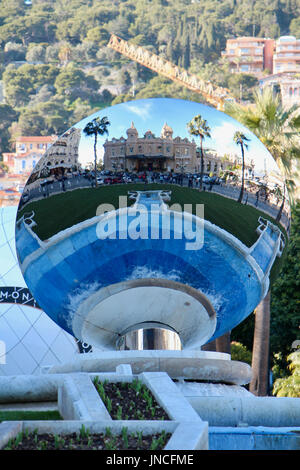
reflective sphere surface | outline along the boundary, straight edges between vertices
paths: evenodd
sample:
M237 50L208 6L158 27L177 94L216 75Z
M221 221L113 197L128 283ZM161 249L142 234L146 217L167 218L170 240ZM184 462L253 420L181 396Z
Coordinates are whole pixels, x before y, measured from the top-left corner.
M197 348L231 330L251 313L268 291L270 280L276 277L286 245L290 221L290 209L284 180L274 159L253 133L225 114L202 104L174 99L146 99L124 103L107 108L81 121L59 137L38 162L26 185L18 210L16 229L16 245L20 266L27 285L43 310L59 325L77 338L103 349L124 348L125 335L144 330L171 332L177 340L168 348L181 348Z

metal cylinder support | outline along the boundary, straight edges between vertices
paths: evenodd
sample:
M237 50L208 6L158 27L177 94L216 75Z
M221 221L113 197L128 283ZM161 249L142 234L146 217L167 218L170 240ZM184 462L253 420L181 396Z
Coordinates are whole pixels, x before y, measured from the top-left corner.
M181 350L181 343L180 338L177 332L169 327L158 323L145 323L132 327L121 335L116 345L118 350Z

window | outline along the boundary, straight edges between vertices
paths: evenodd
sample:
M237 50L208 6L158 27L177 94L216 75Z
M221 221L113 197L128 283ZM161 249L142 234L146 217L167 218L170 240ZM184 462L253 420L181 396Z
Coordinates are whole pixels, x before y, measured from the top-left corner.
M34 159L32 162L32 168L35 168L36 162Z
M26 161L24 160L22 160L22 169L23 171L26 167Z

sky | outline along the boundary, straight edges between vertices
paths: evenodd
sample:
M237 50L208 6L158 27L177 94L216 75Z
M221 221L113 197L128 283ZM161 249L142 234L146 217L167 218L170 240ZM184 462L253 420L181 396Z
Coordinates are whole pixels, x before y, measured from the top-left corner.
M150 98L123 103L106 108L86 118L78 123L74 127L83 129L90 120L98 116L102 117L106 116L111 124L108 128L109 134L99 138L98 145L99 157L103 156L103 143L108 139L123 137L127 138L126 130L134 123L141 138L146 131L150 130L158 137L164 124L167 123L174 131L173 138L178 136L192 140L187 128L187 123L195 116L199 114L206 120L211 130L211 138L205 138L204 147L215 150L221 156L227 153L241 156L240 147L233 142L233 134L238 130L243 132L250 140L248 147L245 151L245 158L249 163L253 158L256 172L264 172L265 166L271 171L279 172L278 167L270 153L255 135L244 126L226 114L209 106L195 102L169 98ZM93 161L93 137L86 137L82 134L79 149L80 160L83 165ZM198 146L200 141L195 140Z

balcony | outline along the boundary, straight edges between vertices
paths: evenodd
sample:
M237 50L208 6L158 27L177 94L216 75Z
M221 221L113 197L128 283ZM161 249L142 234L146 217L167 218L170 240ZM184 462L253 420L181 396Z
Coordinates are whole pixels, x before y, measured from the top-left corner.
M286 61L300 61L300 50L298 53L290 54L292 53L282 54L284 53L278 54L274 54L274 61L279 61L277 62Z

